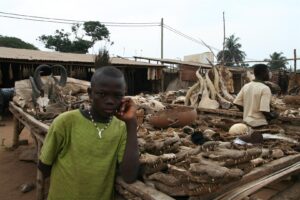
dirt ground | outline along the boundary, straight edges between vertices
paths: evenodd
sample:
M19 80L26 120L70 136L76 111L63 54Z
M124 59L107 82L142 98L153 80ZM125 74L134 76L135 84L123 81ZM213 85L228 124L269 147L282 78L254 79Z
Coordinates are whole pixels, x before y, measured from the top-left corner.
M12 116L5 116L2 122L6 125L4 126L0 126L0 200L31 200L35 199L35 189L27 193L23 193L19 190L21 185L27 183L35 183L36 173L36 164L32 162L19 161L18 157L21 151L33 145L32 140L29 134L28 130L24 129L21 134L20 139L26 139L29 141L29 145L21 146L17 149L12 151L7 148L12 146L13 125Z

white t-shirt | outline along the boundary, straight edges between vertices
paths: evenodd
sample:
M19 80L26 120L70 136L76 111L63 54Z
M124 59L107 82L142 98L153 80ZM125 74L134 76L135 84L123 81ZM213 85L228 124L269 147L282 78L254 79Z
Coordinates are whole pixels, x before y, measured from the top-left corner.
M263 125L267 125L268 123L265 118L265 117L262 112L270 112L270 104L272 95L271 92L270 88L264 84L260 82L257 82L253 81L249 83L245 84L239 93L233 103L238 105L243 106L243 121L249 125L253 127L261 126Z

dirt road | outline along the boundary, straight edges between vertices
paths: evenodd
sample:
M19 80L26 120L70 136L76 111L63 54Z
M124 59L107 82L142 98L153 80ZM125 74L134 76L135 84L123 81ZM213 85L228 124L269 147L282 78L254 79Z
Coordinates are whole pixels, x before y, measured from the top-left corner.
M32 145L32 139L25 128L21 134L21 139L29 139L29 146L21 146L17 149L13 151L7 150L7 147L10 147L12 143L12 134L13 128L12 123L12 116L4 117L5 126L0 126L0 200L31 200L35 199L35 189L25 194L21 192L19 188L21 184L28 183L34 183L36 175L36 168L35 163L19 161L18 157L21 151L28 148Z

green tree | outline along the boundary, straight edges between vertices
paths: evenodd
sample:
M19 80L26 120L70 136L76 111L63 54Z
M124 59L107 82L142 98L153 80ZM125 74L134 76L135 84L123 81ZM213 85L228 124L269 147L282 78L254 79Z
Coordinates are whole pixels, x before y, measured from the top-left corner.
M239 37L235 37L235 35L232 35L225 39L224 58L224 65L229 66L237 66L244 65L243 62L245 58L246 54L245 52L241 50L242 45L238 42L240 39ZM222 63L223 61L223 50L217 54L217 59L219 63Z
M267 62L268 60L268 66L272 69L277 70L281 69L285 69L287 68L286 66L288 63L285 56L284 57L282 52L278 53L279 52L273 52L275 53L271 54L269 59L265 59Z
M5 36L0 35L0 46L3 47L18 48L23 49L27 49L38 50L38 48L33 45L29 43L27 43L20 39L15 37L11 37Z
M71 33L67 32L63 29L56 31L54 35L41 35L38 39L43 42L46 48L53 49L56 51L65 52L83 53L87 53L89 48L90 48L98 41L105 40L109 41L109 32L106 26L97 21L89 21L82 24L84 25L76 24L71 27Z

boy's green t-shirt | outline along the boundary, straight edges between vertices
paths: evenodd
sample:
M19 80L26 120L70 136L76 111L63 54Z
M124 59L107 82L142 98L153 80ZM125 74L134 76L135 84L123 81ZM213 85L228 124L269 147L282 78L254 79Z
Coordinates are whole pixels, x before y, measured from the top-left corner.
M45 164L52 165L49 194L48 195L48 200L110 200L114 198L114 183L116 172L117 163L121 163L125 149L127 136L125 123L114 117L111 122L110 126L102 133L102 137L100 140L97 130L91 121L83 116L79 110L74 110L62 114L57 117L51 125L46 137L41 151L40 160ZM98 123L98 127L101 128L106 124Z

